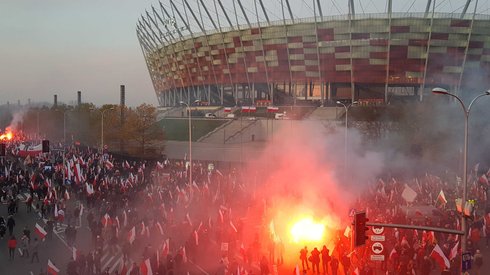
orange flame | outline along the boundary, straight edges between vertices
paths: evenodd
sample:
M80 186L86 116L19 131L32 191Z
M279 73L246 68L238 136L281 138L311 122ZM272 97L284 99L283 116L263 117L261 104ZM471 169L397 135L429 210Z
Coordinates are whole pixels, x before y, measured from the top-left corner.
M12 131L8 128L7 128L5 133L1 135L0 136L0 140L4 140L9 141L13 139L13 135Z

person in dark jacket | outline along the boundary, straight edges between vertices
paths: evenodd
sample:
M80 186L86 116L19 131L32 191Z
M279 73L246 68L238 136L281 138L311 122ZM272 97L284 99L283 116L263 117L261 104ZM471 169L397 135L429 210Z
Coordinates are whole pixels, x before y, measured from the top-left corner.
M7 222L7 226L9 231L9 235L11 236L13 235L13 231L16 224L15 225L15 221L12 215L11 214L8 218Z

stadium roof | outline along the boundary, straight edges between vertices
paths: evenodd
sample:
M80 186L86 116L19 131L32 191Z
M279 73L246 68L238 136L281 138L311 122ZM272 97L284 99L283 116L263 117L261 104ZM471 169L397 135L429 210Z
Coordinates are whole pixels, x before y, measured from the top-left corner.
M137 32L140 40L145 40L151 48L155 48L194 36L223 32L235 29L243 29L273 25L291 24L305 22L340 20L348 20L351 13L356 18L381 18L386 17L391 6L392 17L430 17L433 13L435 17L471 19L475 13L475 19L490 19L490 0L392 0L252 0L162 0L143 12L137 23Z

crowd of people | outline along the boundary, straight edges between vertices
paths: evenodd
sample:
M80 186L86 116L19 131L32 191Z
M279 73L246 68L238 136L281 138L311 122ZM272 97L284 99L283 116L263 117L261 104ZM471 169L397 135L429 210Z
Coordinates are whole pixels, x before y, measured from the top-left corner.
M74 252L66 270L66 274L109 274L109 269L103 270L101 262L104 251L114 254L123 253L122 265L115 270L116 274L136 274L150 268L154 274L187 274L196 264L220 274L270 274L283 264L284 244L270 238L259 228L267 228L269 220L257 218L265 224L247 224L245 217L248 209L256 202L241 170L230 165L218 167L206 162L162 159L155 161L122 159L86 147L72 146L63 149L24 158L13 156L1 159L0 168L1 199L7 206L7 218L0 217L0 237L7 236L10 259L14 261L16 248L20 246L23 257L39 260L40 238L52 238L54 229L62 224L68 225L64 232L68 245ZM323 243L309 251L305 246L298 254L296 272L324 273L333 274L372 274L376 270L382 270L388 274L428 274L437 267L448 274L458 274L461 260L460 236L415 230L392 230L386 229L385 262L370 261L369 245L351 251L349 239L350 235L342 230L337 235L331 252ZM354 208L366 210L371 220L388 223L423 225L444 228L461 228L459 214L453 203L463 187L454 175L446 174L439 177L428 174L424 178L410 179L380 179L370 185L370 191L360 196ZM487 209L487 174L476 169L470 177L469 198L477 200L476 209L470 216L468 248L475 260L475 268L481 265L481 236L485 234L487 247L490 240L490 222ZM15 230L15 215L24 202L27 212L36 211L46 220L44 227L47 236L33 236L27 227L21 233ZM77 232L82 225L89 227L92 236L90 250L78 249ZM437 246L451 263L440 267L432 256ZM407 211L419 206L434 206L430 213ZM245 228L258 228L251 239L244 235ZM26 190L30 195L21 202L18 195ZM407 187L417 195L407 198ZM258 216L267 214L265 210Z

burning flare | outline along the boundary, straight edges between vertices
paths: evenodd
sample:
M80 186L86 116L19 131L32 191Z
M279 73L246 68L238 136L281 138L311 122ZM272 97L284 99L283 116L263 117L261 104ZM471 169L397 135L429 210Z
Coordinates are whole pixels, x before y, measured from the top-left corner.
M12 140L13 136L13 134L10 130L10 129L7 128L6 131L7 132L1 135L0 136L0 140L3 140L1 141L5 140L9 141Z
M312 242L321 242L324 238L325 224L316 222L310 217L305 217L296 222L291 228L290 232L292 239L293 243Z

